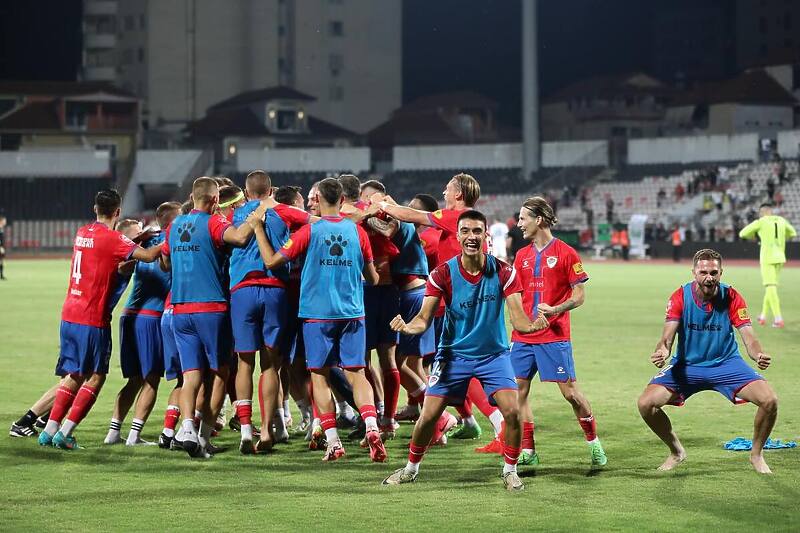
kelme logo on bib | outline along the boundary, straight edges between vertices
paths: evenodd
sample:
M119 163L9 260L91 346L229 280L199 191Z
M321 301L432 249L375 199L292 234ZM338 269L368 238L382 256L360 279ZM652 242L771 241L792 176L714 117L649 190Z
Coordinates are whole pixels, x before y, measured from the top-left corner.
M549 256L551 257L547 257L546 262L547 266L552 269L556 264L557 262L557 257L553 256Z

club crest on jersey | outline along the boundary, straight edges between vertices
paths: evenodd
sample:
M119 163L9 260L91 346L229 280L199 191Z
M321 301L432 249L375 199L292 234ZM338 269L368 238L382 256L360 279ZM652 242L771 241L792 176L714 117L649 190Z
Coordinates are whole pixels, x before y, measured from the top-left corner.
M552 269L557 263L558 258L554 256L551 256L546 258L546 263L548 267Z

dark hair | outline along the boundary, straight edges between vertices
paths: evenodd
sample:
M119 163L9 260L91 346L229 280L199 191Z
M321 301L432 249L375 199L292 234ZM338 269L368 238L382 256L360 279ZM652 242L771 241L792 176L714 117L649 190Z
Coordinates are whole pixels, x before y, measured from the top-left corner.
M439 207L438 201L432 196L428 194L421 193L416 195L414 199L419 201L422 204L423 210L431 212L438 211Z
M774 206L775 205L771 202L763 202L759 207L759 209L764 208L773 208Z
M715 260L719 262L720 266L722 266L722 257L720 253L712 249L701 249L695 253L693 260L693 266L696 266L700 260Z
M94 203L96 207L98 216L110 217L114 215L116 211L121 205L121 197L117 190L113 189L105 189L97 192L95 196Z
M342 188L342 192L348 201L358 201L360 196L360 181L358 177L352 174L342 174L337 178Z
M558 220L553 209L546 199L540 196L534 196L525 200L522 206L535 216L542 217L545 224L549 227L555 226L558 222Z
M261 197L269 194L272 186L271 177L263 170L254 170L247 174L245 181L245 186L248 192L248 193Z
M219 203L222 204L230 201L234 199L238 195L242 193L242 189L235 185L226 185L219 188Z
M297 186L286 185L284 186L278 187L274 194L274 198L276 202L283 204L289 205L293 205L294 201L298 194L300 194L302 189Z
M213 176L212 179L217 182L217 184L220 188L224 186L235 186L235 183L229 178L225 176Z
M343 187L339 177L339 179L333 178L326 178L320 181L318 187L318 194L328 205L337 205L343 194Z
M181 204L180 208L181 214L189 214L194 208L194 204L192 200L191 199Z
M365 188L372 188L384 194L386 193L386 188L383 183L377 180L369 180L361 184L360 191L361 189L362 193Z
M479 211L475 210L466 210L459 215L457 223L460 224L460 221L465 219L479 221L483 222L484 228L488 228L487 220L484 214Z

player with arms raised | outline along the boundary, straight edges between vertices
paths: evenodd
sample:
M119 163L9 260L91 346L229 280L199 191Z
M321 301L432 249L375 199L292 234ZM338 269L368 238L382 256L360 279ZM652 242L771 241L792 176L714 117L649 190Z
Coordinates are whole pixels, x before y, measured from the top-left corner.
M774 425L777 415L777 396L768 383L741 358L733 331L734 327L738 329L749 356L762 371L770 365L771 359L763 350L753 331L744 299L735 289L719 282L723 272L721 255L712 249L702 249L695 254L693 264L694 280L675 290L668 301L665 324L662 335L650 359L656 367L664 369L650 382L637 402L641 416L657 436L669 447L670 454L658 470L670 470L686 459L686 453L662 407L667 404L680 405L693 394L705 390L716 390L735 403L750 402L758 406L755 419L750 461L758 473L772 473L763 457L763 447ZM678 336L677 350L669 365L664 367L670 354L676 332Z
M486 236L486 217L478 211L467 210L458 217L458 237L462 252L435 269L429 278L421 310L407 325L399 314L392 321L392 328L405 335L419 335L429 327L441 299L446 303L445 325L431 373L421 415L414 428L407 465L383 480L384 485L397 485L415 481L420 463L433 437L437 422L448 404L459 404L463 401L472 378L476 378L488 396L493 398L505 418L503 483L508 491L520 491L525 487L515 471L520 451L520 431L517 387L509 355L504 313L504 301L507 301L514 329L528 333L547 327L547 321L542 314L533 323L523 312L520 294L522 290L513 267L483 252Z

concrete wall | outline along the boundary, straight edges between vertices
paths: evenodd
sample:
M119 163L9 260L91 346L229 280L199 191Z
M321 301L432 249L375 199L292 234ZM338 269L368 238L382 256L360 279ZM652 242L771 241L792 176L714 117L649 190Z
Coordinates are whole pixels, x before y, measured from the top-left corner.
M274 149L268 150L240 149L237 153L237 170L241 172L248 172L254 169L261 168L269 172L344 171L362 172L370 169L370 153L369 148L318 148L316 149Z
M520 143L500 144L450 145L407 146L393 148L393 169L400 170L448 169L459 168L473 169L484 168L517 168L522 166L522 152ZM547 167L580 166L602 166L608 164L607 141L575 141L573 142L550 142L542 143L542 166Z
M55 150L0 152L0 177L98 177L106 175L110 172L110 160L108 152L91 150Z
M777 134L778 151L781 156L785 158L800 158L800 130L791 130L789 131L782 131Z
M755 160L757 156L759 134L751 134L672 137L630 140L628 144L628 163L633 164L686 163L709 161L722 161Z

